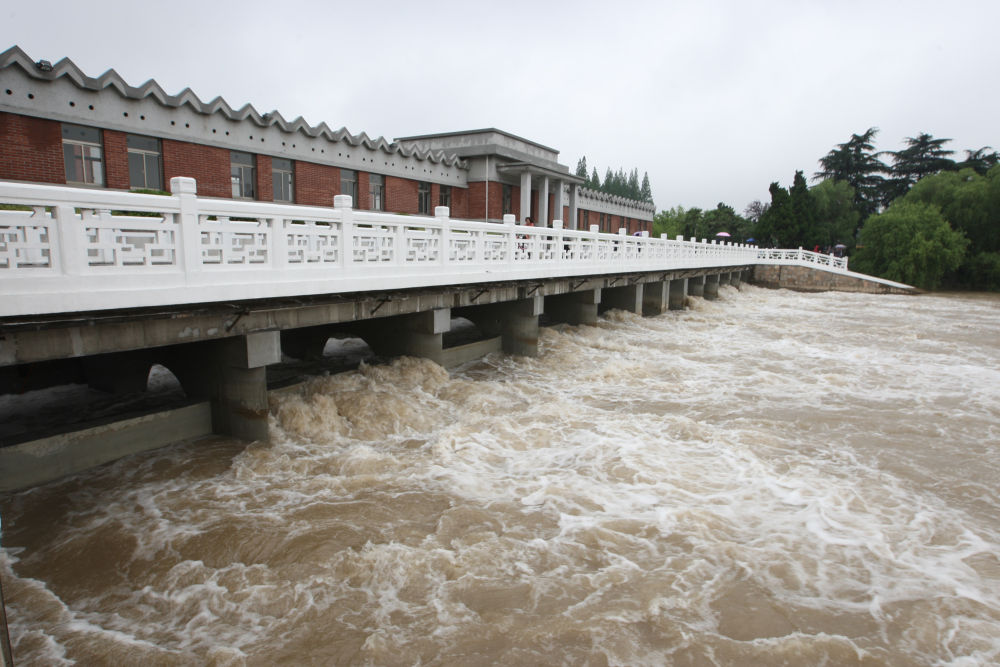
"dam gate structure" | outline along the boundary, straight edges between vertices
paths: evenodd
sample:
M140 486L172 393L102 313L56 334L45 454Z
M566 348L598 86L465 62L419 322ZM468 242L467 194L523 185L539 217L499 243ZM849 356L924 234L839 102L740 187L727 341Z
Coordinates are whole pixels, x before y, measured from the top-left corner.
M267 368L286 358L318 357L329 338L360 337L380 356L412 355L451 366L497 351L528 356L537 354L540 322L593 323L604 309L615 308L649 316L684 307L686 297L717 298L719 287L752 280L756 271L795 267L864 283L870 290L906 292L908 287L849 272L846 258L718 241L651 238L646 231L634 234L564 229L559 219L547 227L517 225L512 214L499 223L450 219L448 207L436 207L433 217L354 210L350 196L336 195L331 208L199 197L194 179L175 177L170 196L0 181L0 346L0 391L8 395L78 381L108 392L142 391L153 363L169 368L193 403L167 416L143 415L130 426L99 424L86 442L61 434L33 441L0 444L0 491L28 486L145 449L211 432L249 440L267 440ZM473 322L484 336L470 343L449 346L448 335L457 317Z

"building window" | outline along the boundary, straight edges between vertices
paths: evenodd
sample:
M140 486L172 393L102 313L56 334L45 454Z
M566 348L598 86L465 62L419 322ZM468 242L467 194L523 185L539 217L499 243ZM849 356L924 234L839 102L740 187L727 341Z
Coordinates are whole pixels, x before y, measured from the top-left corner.
M512 186L507 184L502 184L502 214L504 215L513 213L512 204Z
M341 169L341 189L340 194L344 195L348 195L352 197L352 207L357 207L358 203L358 189L357 176L354 170Z
M291 203L294 202L293 175L293 166L291 160L278 158L272 158L272 171L273 197L274 201Z
M63 123L62 128L62 136L66 179L67 183L104 186L104 179L102 156L102 137L100 129Z
M163 186L162 173L162 153L159 139L155 138L128 134L127 139L127 152L130 184L130 188L151 189L161 190Z
M442 185L440 186L439 201L439 206L445 206L450 208L451 204L451 186Z
M385 211L384 190L384 175L371 173L369 177L370 210Z
M599 230L600 232L604 232L608 231L605 227L605 215L604 213L600 213L599 218Z
M231 151L231 174L232 198L255 199L255 168L254 155L247 153Z
M427 182L420 182L418 185L418 213L426 215L431 215L431 184Z

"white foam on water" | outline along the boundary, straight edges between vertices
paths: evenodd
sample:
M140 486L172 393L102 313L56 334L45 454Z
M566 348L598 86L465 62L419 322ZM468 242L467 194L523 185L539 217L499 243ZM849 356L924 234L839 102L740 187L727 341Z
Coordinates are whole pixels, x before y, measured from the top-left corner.
M234 664L290 661L349 664L552 663L664 664L669 663L987 664L1000 660L1000 469L995 452L1000 425L1000 320L996 300L775 292L722 287L719 301L692 300L693 309L647 319L613 310L595 326L544 329L539 358L490 356L452 375L429 361L410 359L311 381L301 392L272 398L272 444L244 447L222 442L201 452L189 446L138 457L5 502L5 549L21 550L8 568L15 583L9 601L17 651L55 661L131 653ZM27 525L48 503L58 506L44 537ZM52 623L34 610L58 607Z

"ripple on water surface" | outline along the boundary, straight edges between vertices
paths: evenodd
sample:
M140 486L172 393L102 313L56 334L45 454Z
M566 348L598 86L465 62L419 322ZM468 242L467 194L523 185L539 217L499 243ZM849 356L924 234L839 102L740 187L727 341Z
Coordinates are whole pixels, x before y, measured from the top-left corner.
M316 380L271 398L272 443L247 446L222 439L180 445L3 499L5 534L0 563L18 663L272 664L277 662L347 664L988 664L1000 661L1000 462L1000 300L987 298L802 294L723 287L719 302L691 299L692 309L647 319L612 311L597 326L544 329L538 359L491 356L450 374L432 363L411 358Z

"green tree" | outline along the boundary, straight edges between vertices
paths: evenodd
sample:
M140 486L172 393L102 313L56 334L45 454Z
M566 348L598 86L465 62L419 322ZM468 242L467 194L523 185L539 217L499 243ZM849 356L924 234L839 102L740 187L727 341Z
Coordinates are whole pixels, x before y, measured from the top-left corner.
M764 203L759 200L755 200L748 204L743 213L743 217L755 226L758 223L763 215L769 207L769 204Z
M991 146L986 146L975 150L965 150L966 155L966 159L956 165L956 169L970 168L974 169L979 175L984 175L993 167L1000 163L1000 153L993 151Z
M595 166L594 166L591 176L586 185L589 188L595 190L600 190L602 185Z
M651 189L648 172L645 172L642 181L640 191L640 200L649 203L653 203L653 199Z
M884 212L869 218L862 228L857 251L852 257L852 268L865 272L926 289L937 288L945 274L955 269L961 264L968 242L962 233L952 229L936 206L916 202L896 201Z
M628 196L632 199L641 200L641 191L637 168L633 168L632 172L629 174L628 183Z
M854 191L846 182L827 179L810 188L810 194L815 202L817 242L823 248L832 247L838 243L842 243L850 247L854 245L854 234L860 215L854 205Z
M734 208L720 201L715 209L705 211L702 215L701 224L698 235L699 238L714 239L719 232L725 232L731 235L728 241L741 242L751 235L751 223L735 212Z
M684 231L684 217L686 212L684 208L679 205L671 209L662 211L654 215L652 230L653 235L669 239L674 239L679 235L683 235Z
M901 201L937 206L951 226L965 235L970 240L970 246L964 263L949 277L949 281L970 288L1000 289L1000 281L995 273L1000 259L1000 166L995 166L982 176L970 167L956 172L944 172L926 177L917 182Z
M869 215L877 211L883 199L884 180L881 174L888 173L889 169L879 158L875 150L873 140L879 129L872 127L862 134L853 134L847 142L840 144L819 161L822 169L814 174L814 179L829 179L845 181L852 187L855 193L855 205L859 212L861 223Z
M887 191L887 195L884 199L886 203L904 194L919 180L926 176L954 168L956 163L949 158L954 152L943 147L952 139L936 139L928 133L921 133L914 137L904 138L905 149L887 153L892 156L893 162L890 172L892 185Z
M578 162L575 173L576 176L586 179L588 176L588 172L586 160L586 156L582 156Z
M756 226L757 241L760 243L774 247L796 247L791 244L791 240L798 235L797 225L794 220L794 215L788 190L773 181L769 188L771 201L767 209L761 217Z
M789 197L794 225L791 229L792 233L789 239L791 245L788 247L803 247L810 249L822 242L817 228L817 217L815 201L811 195L802 171L796 171L793 180L793 184L789 191Z

